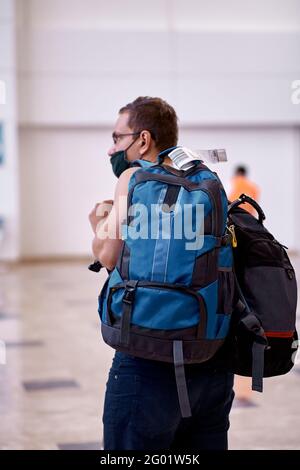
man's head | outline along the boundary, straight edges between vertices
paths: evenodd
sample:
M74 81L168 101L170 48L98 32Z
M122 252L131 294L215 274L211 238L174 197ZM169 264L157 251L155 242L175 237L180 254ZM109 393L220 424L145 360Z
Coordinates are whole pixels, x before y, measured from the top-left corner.
M245 166L239 165L241 166L237 166L235 170L235 175L238 176L242 176L246 177L248 172L247 173L247 168Z
M137 159L143 159L155 162L157 157L158 153L166 149L177 145L178 135L177 115L174 109L166 102L159 98L143 97L139 97L132 102L121 108L114 128L113 135L114 144L109 150L108 154L111 156L118 151L126 150L126 157L128 161L133 161Z

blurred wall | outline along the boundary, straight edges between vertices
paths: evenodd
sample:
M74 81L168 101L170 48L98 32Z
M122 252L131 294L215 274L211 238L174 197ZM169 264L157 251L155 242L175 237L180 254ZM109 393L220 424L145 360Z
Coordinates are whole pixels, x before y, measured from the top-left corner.
M151 2L132 0L107 2L103 0L16 0L17 11L18 67L18 94L21 198L20 202L21 224L20 249L22 256L90 255L91 232L87 219L88 212L97 201L112 197L116 180L111 171L106 151L110 144L111 129L119 108L139 95L154 95L163 97L176 107L180 121L180 142L195 148L227 147L229 162L216 168L226 185L236 163L246 163L250 169L250 177L261 186L263 207L268 217L267 225L284 244L296 250L300 232L298 204L299 199L300 107L291 103L291 82L300 78L300 3L296 0L239 1L235 0L155 0Z

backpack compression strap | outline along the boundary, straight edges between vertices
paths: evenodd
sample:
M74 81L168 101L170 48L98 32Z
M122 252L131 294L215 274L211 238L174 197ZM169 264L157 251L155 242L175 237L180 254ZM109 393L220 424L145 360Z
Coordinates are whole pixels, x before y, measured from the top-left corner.
M181 412L183 418L187 418L192 416L188 394L187 385L185 376L184 363L183 350L183 346L182 341L176 340L173 343L173 354L175 370L175 374L177 387L178 396Z
M264 362L264 353L266 348L268 348L268 342L263 329L258 319L250 309L239 285L235 271L234 273L235 282L239 297L239 300L236 305L236 308L241 315L241 319L239 320L239 324L242 324L245 329L254 336L254 339L252 347L252 390L262 392L263 390Z

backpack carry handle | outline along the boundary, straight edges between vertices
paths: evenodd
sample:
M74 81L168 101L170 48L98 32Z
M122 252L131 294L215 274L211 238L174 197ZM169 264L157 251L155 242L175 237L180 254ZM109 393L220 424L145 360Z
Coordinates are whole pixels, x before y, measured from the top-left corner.
M244 193L240 195L238 199L229 204L228 209L228 214L229 216L233 209L239 206L243 203L246 202L248 203L257 211L258 215L258 219L261 224L263 224L263 222L266 218L266 217L262 209L259 205L254 199Z

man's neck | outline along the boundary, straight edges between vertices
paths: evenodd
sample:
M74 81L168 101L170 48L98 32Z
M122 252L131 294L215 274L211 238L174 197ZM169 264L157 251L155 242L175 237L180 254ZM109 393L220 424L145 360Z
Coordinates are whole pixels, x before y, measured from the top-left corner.
M164 164L171 166L174 166L172 159L168 158L170 157L165 157L164 160Z
M147 158L143 158L141 159L146 160L153 163L157 163L157 154L150 157L147 156ZM164 159L163 163L170 166L174 166L173 163L173 162L170 158L166 156Z

